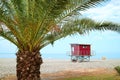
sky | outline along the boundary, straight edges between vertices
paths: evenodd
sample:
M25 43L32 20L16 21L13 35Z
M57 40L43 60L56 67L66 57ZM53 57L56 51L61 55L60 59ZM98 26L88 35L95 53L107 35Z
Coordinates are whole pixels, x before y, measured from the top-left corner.
M77 34L63 38L55 42L54 45L49 45L42 49L41 52L43 54L49 54L53 53L58 54L64 54L69 53L71 48L70 49L70 45L71 43L86 44L91 44L92 50L96 55L97 56L101 56L104 54L106 56L111 55L111 56L115 54L116 56L120 56L120 33L107 30L108 31L93 31L88 34L81 35ZM112 0L103 5L99 6L95 8L91 8L85 11L81 12L83 15L83 16L91 18L94 20L99 21L111 21L116 23L120 23L120 0ZM17 48L17 47L8 41L0 37L0 54L9 53L16 53L18 49ZM102 55L100 55L101 53Z

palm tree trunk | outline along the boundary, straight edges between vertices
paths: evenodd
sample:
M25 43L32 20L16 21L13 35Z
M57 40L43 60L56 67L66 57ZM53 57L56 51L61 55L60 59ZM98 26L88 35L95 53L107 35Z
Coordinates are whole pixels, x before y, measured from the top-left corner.
M42 59L39 51L35 52L23 51L24 52L18 51L17 55L16 53L17 57L17 63L16 67L17 75L17 80L41 80L40 75L40 66L42 63Z

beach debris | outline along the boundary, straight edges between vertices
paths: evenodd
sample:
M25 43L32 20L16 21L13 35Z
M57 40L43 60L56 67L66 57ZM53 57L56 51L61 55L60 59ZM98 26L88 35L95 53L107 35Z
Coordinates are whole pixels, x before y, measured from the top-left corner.
M102 60L106 60L106 57L102 56Z

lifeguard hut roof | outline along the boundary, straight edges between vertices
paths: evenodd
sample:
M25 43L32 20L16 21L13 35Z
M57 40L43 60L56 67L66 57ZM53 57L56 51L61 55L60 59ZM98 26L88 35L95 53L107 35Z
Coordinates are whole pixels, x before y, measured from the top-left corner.
M81 44L75 43L71 43L71 45L92 45L90 44Z

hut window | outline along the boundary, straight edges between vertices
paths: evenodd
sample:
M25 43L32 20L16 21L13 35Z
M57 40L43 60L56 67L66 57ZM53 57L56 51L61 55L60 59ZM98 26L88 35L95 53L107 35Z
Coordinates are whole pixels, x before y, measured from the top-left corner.
M84 45L83 48L87 48L88 47Z

